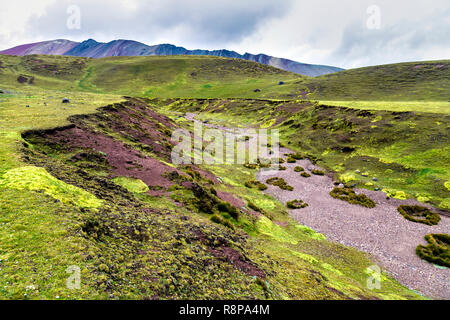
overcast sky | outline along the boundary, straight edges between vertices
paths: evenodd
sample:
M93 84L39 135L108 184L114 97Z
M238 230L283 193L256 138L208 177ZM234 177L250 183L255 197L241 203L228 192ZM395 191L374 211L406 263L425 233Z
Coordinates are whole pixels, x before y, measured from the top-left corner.
M192 49L230 49L239 52L262 53L295 60L300 62L332 65L347 68L407 61L450 59L450 0L307 0L133 0L1 0L0 23L0 50L20 44L61 38L80 41L90 38L105 42L117 39L131 39L149 44L170 43ZM79 28L77 22L77 7L80 13ZM75 11L70 10L75 5Z

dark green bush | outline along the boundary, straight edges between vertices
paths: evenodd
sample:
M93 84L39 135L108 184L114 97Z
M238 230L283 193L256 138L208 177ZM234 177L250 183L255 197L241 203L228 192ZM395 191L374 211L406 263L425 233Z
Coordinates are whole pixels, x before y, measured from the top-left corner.
M299 166L298 166L294 168L294 171L297 172L304 172L305 170L303 167Z
M429 262L446 267L450 267L450 236L447 234L430 234L425 236L426 241L429 243L427 246L419 245L416 249L416 254L421 258Z
M325 174L323 171L315 169L314 169L310 172L315 175L324 176Z
M369 208L373 208L376 206L375 202L368 197L366 195L362 194L357 195L354 190L347 188L341 188L335 187L330 193L330 195L334 198L342 200L352 204L359 205Z
M283 190L293 191L294 189L292 186L288 185L284 179L283 178L275 177L267 180L266 183L272 185L277 186Z
M439 214L432 212L427 208L420 206L412 206L402 205L398 207L398 211L408 220L414 222L421 223L429 225L437 225L441 219Z
M291 209L300 209L304 208L308 206L309 205L302 200L296 200L298 199L287 202L287 207Z
M228 202L223 201L218 204L218 209L219 211L227 213L236 220L240 219L239 218L239 210Z
M305 157L301 154L297 152L298 153L292 154L291 153L290 157L297 160L303 160L304 158Z
M302 172L301 175L302 177L307 178L308 178L312 176L310 174L306 172Z
M267 189L267 186L264 184L256 180L251 180L253 181L249 181L245 182L245 186L248 188L256 188L261 191L263 191Z
M289 156L286 161L288 162L286 163L295 163L298 161L296 159L290 156Z
M263 213L263 210L257 206L252 202L250 201L248 201L248 207L253 210L260 213Z

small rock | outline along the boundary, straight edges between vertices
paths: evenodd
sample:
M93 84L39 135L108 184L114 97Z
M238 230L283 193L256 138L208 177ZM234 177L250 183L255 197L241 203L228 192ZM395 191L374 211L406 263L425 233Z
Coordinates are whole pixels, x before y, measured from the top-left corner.
M70 100L67 98L63 98L62 101L62 103L70 103Z
M359 170L354 171L358 174L362 172Z
M31 106L27 105L25 106L28 108Z
M375 182L377 182L379 180L376 178L371 179Z
M378 188L373 189L376 191L380 191L382 189Z

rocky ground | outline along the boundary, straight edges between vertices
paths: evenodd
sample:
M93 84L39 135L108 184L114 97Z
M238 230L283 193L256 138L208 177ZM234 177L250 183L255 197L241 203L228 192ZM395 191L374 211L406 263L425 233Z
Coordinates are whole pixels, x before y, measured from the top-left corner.
M313 175L309 178L304 178L294 171L295 166L301 166L307 169L321 169L307 160L301 160L293 164L285 163L286 171L281 171L269 175L260 172L257 177L262 183L272 177L281 177L290 185L294 187L294 191L287 191L271 185L265 192L275 197L284 203L296 199L303 200L310 205L304 209L290 210L291 215L300 223L326 235L329 240L336 241L345 245L351 246L368 253L397 280L406 286L433 298L450 299L450 270L446 268L442 269L419 258L414 251L419 244L425 244L424 235L432 233L450 233L450 218L443 216L438 226L431 226L406 220L403 216L398 213L397 207L402 204L421 204L413 200L407 200L387 199L385 193L356 189L357 194L362 192L375 201L376 207L371 209L345 202L331 197L329 193L334 187L332 178L327 176L319 176ZM286 148L281 153L291 153Z

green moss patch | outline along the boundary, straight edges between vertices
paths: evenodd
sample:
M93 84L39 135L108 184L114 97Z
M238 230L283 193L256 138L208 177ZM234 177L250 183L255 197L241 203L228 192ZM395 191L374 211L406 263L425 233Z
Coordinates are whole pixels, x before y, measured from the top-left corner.
M283 190L292 191L294 190L294 188L286 183L286 182L283 178L275 177L273 178L271 178L266 181L267 184L277 186L281 189Z
M335 187L330 193L330 195L334 198L342 200L352 204L360 205L369 208L373 208L376 206L375 202L365 195L363 194L356 194L354 190L347 188L341 188Z
M113 182L123 187L129 191L133 193L144 193L149 191L149 187L141 180L127 177L117 177L111 180L113 181Z
M295 163L298 161L296 159L291 156L289 156L286 161L288 162L286 163Z
M306 226L300 225L297 224L296 227L298 229L303 233L312 238L318 240L326 240L326 236L322 234L317 232L310 228Z
M31 166L25 166L7 171L0 180L0 186L20 190L40 191L66 204L72 204L80 207L96 209L102 206L103 202L88 192L75 186L67 184L62 181L57 179L51 175L43 168Z
M441 219L439 214L431 211L427 208L420 206L412 206L402 205L398 207L398 210L407 220L419 223L430 225L437 225Z
M425 260L435 264L447 267L450 267L450 236L447 234L432 234L424 236L429 244L426 246L420 245L416 248L416 252L418 256Z
M309 205L307 203L302 200L296 200L298 199L287 202L287 207L291 209L300 209L305 208Z
M303 172L306 170L304 168L300 166L296 166L294 169L295 172Z

